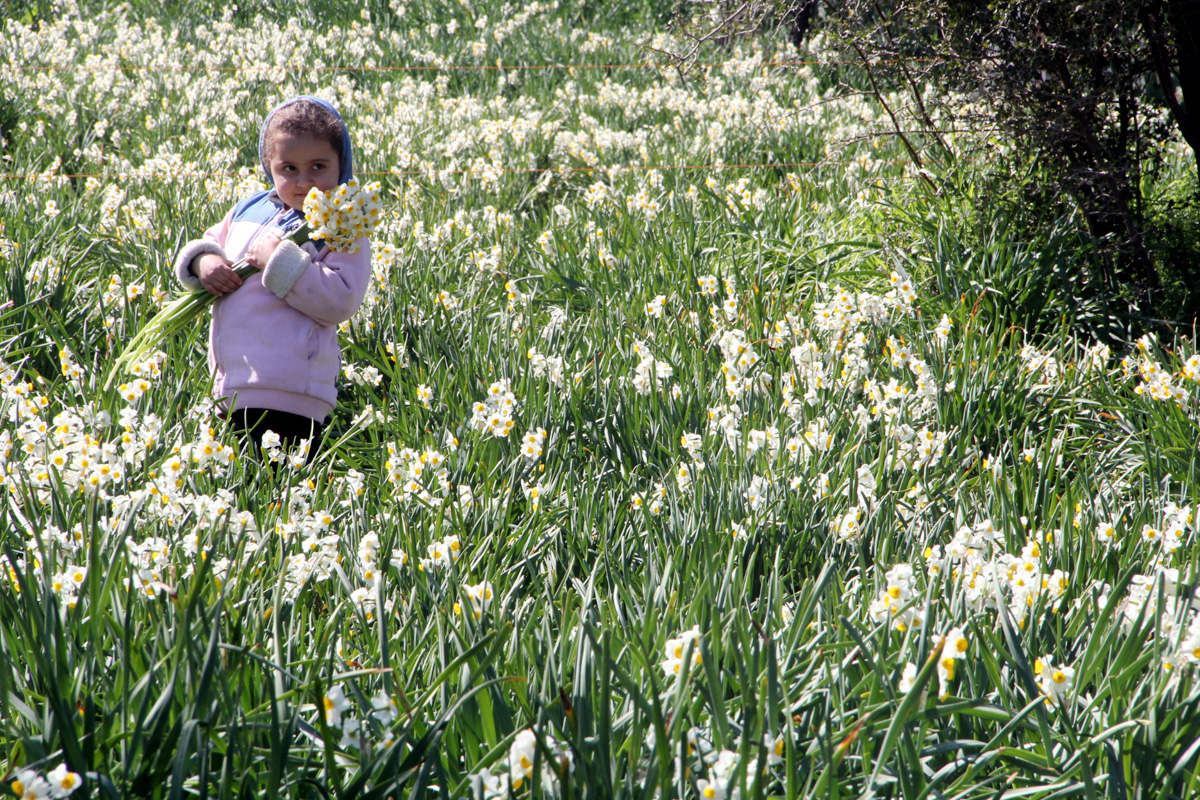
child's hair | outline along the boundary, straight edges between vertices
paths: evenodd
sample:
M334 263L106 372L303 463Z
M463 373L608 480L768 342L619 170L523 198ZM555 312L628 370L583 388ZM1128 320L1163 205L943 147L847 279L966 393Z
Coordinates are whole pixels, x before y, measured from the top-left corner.
M272 114L263 135L263 156L268 160L273 156L276 142L281 135L296 135L311 136L329 143L335 152L341 155L344 149L343 125L336 115L319 104L302 98L279 109Z

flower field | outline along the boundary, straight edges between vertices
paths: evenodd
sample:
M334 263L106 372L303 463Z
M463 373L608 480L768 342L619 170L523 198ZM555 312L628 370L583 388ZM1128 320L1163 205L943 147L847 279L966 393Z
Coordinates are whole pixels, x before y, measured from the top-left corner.
M1197 538L1200 360L1191 331L1164 324L1131 329L1071 292L1074 271L1086 268L1079 220L1069 213L1032 233L984 188L1017 159L1002 143L914 168L880 107L842 87L856 78L814 39L799 53L785 37L702 51L699 63L678 70L663 53L680 45L640 4L405 0L280 17L229 8L211 17L169 20L138 4L81 8L63 0L42 15L10 13L0 39L0 790L21 797L171 797L1188 798L1200 795L1200 543ZM266 184L257 159L258 127L270 107L295 94L317 94L340 108L353 136L357 174L382 184L383 217L372 243L374 279L364 307L344 328L339 405L315 463L275 448L248 460L209 400L206 325L196 325L104 386L122 349L179 291L170 268L177 248ZM1181 145L1163 185L1195 173Z

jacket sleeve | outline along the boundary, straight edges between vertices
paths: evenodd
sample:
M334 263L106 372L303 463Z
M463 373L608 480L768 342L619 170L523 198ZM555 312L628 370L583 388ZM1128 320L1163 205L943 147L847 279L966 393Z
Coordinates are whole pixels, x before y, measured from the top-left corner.
M213 253L227 259L224 247L233 212L232 209L222 221L206 230L201 239L189 241L180 249L175 261L175 276L184 287L192 290L203 288L199 278L192 268L196 258L204 254Z
M263 284L292 307L308 316L321 325L336 326L352 317L364 300L371 276L370 241L364 237L357 240L359 251L353 254L329 250L322 259L316 260L305 250L288 239L280 243L263 271Z

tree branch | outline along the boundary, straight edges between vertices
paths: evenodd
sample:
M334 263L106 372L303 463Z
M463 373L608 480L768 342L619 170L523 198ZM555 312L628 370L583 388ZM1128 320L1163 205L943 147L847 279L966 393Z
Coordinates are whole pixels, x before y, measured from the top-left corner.
M908 152L920 175L931 191L936 192L937 187L924 169L920 156L908 138L903 132L903 128L883 96L868 59L857 42L850 42L860 59L873 88L873 96L885 110L892 122L894 131Z

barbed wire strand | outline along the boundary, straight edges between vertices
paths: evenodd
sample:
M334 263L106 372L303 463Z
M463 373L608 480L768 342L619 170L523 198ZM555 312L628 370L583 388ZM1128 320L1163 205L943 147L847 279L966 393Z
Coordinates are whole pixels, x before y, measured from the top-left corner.
M637 63L602 64L473 65L339 66L315 66L303 64L296 65L190 66L56 65L0 65L0 71L78 71L82 72L117 71L165 72L244 72L281 69L289 71L343 71L348 72L367 71L396 72L447 71L515 71L526 70L669 69L679 66L673 62L641 62ZM852 60L795 61L779 61L748 64L744 62L700 62L686 66L709 68L731 66L753 69L769 67L830 66L859 64ZM881 59L871 63L890 63L926 61L931 59Z
M911 164L908 159L864 160L714 164L678 165L628 165L584 167L504 168L466 168L366 171L356 172L356 177L417 176L508 174L531 174L554 173L564 174L587 173L710 170L804 168L863 166L870 164ZM247 178L254 174L224 172L202 173L181 171L173 173L30 173L0 174L0 179L51 180L78 179L114 180L186 179L209 178Z

